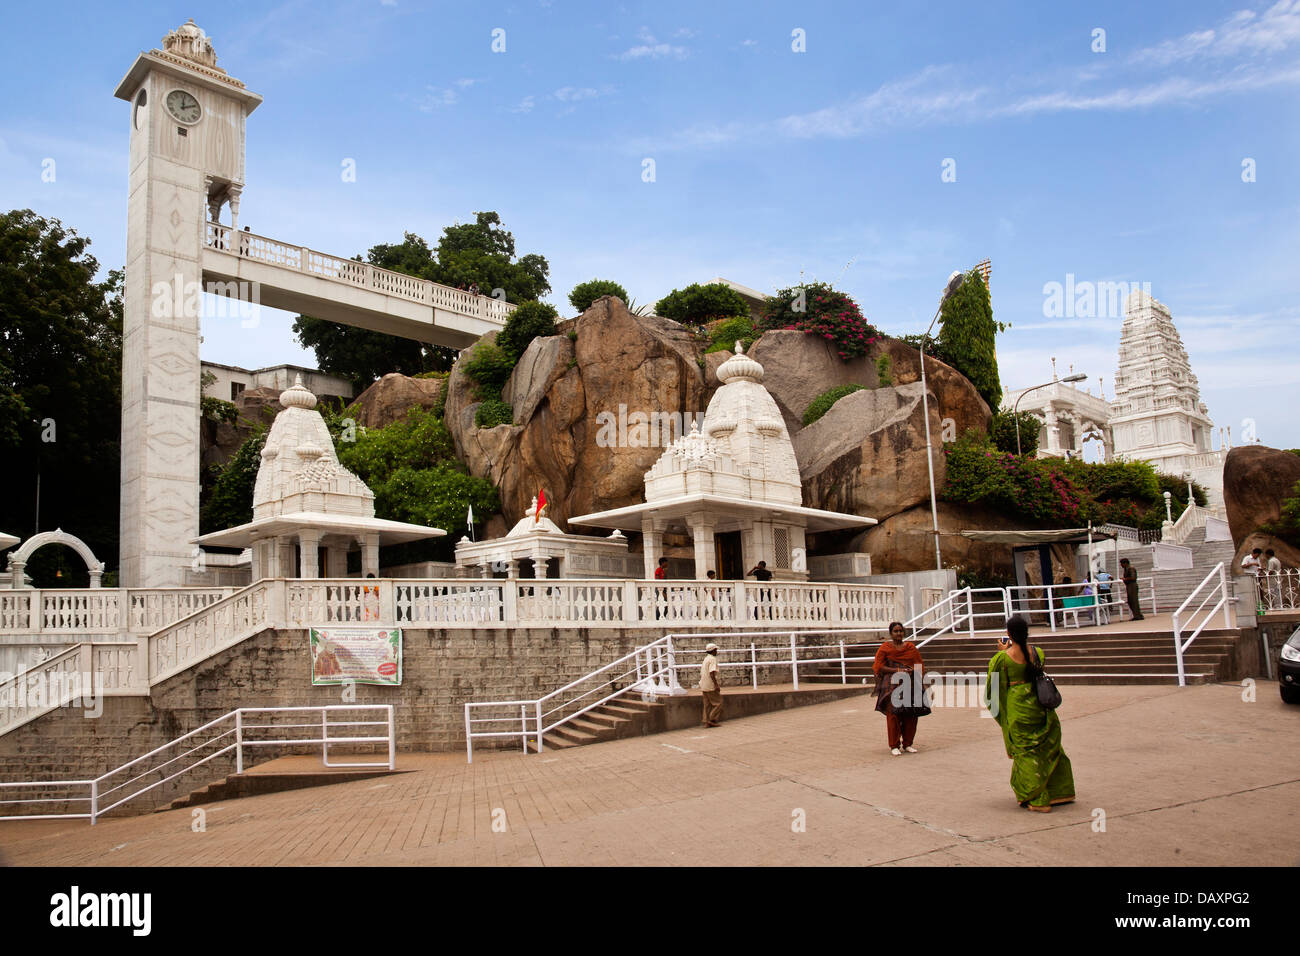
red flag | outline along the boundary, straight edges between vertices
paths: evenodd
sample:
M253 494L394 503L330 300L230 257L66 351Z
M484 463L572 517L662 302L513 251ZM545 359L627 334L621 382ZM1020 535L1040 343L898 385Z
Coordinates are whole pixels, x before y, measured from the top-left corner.
M537 509L534 518L536 524L539 521L546 506L547 502L543 488L539 488Z

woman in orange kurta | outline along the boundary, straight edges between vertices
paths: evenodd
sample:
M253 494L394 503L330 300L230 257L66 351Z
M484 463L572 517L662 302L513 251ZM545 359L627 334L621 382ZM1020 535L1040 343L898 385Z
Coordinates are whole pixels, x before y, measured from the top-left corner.
M892 622L889 627L890 641L882 643L875 656L873 669L876 679L877 704L875 709L886 715L889 743L892 755L900 755L903 751L916 754L917 750L913 745L919 717L899 717L894 712L894 701L912 699L907 690L921 678L922 658L914 643L904 640L905 630L901 622ZM903 678L895 678L894 674L903 674Z

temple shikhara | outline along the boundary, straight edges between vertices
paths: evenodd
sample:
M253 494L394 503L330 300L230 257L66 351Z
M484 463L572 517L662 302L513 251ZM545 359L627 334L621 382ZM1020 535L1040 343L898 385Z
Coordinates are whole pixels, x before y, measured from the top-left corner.
M1223 510L1223 462L1231 441L1230 433L1221 431L1218 449L1211 447L1214 429L1187 354L1168 308L1141 289L1128 296L1118 351L1118 365L1112 401L1058 380L1045 387L1006 392L1003 408L1032 412L1044 421L1039 434L1039 457L1084 457L1088 441L1098 444L1096 460L1134 460L1149 462L1158 472L1192 479L1206 489L1210 509Z

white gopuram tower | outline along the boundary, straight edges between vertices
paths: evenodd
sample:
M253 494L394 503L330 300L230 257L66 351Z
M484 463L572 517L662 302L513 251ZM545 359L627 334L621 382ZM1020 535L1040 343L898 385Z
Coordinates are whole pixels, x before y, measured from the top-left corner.
M219 67L210 39L191 20L163 38L163 48L140 54L115 91L116 96L131 103L122 394L120 584L137 588L181 585L196 553L191 541L198 535L200 378L199 329L205 214L215 221L228 202L235 228L245 169L245 121L262 100Z
M1200 400L1198 382L1168 308L1140 289L1128 297L1119 350L1119 365L1114 384L1115 392L1110 423L1117 458L1148 461L1160 472L1180 477L1191 477L1207 489L1211 509L1223 508L1223 451L1210 448L1213 428L1206 405Z

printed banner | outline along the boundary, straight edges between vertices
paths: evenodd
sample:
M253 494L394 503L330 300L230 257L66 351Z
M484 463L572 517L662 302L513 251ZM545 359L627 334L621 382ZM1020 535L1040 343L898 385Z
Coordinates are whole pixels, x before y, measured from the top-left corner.
M402 633L400 628L341 627L309 630L312 660L311 681L313 685L337 685L346 682L387 685L400 685L402 680Z

